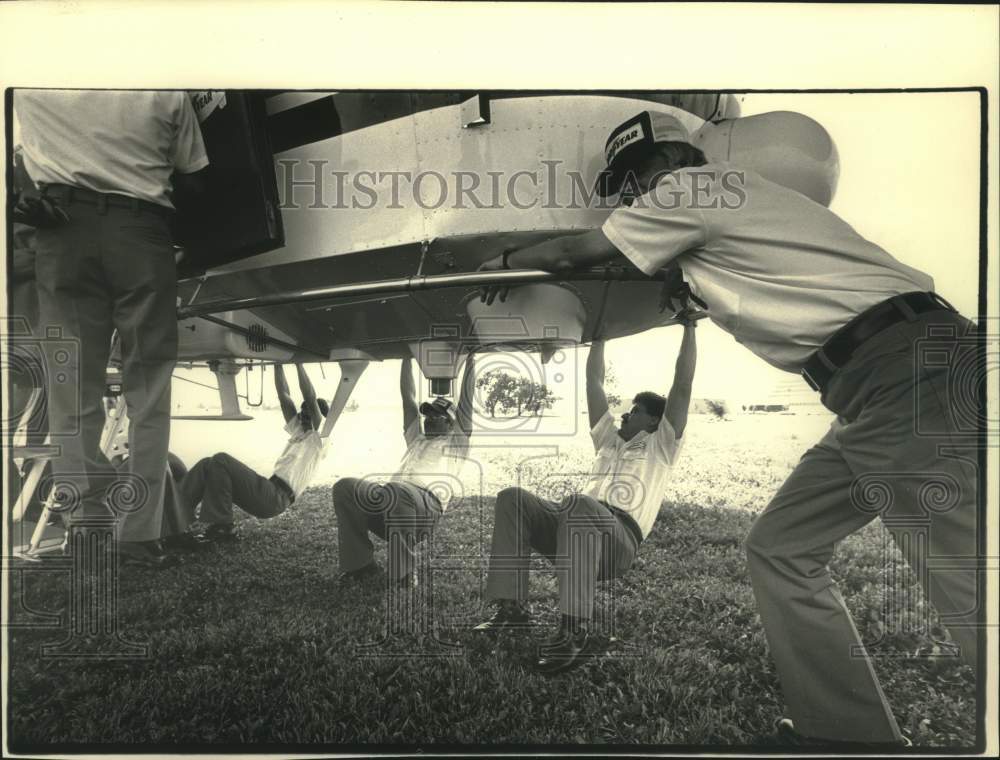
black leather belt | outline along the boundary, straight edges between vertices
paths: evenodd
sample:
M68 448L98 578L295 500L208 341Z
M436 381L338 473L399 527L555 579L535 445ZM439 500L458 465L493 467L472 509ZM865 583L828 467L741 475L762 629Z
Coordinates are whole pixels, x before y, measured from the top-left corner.
M948 302L933 292L911 292L889 298L859 314L836 332L806 362L800 373L812 389L822 393L837 370L844 366L863 343L881 331L901 321L911 321L918 314L939 310L956 311Z
M280 491L284 492L289 497L289 503L294 503L295 499L295 492L289 484L280 477L276 475L272 475L270 479Z
M637 549L643 540L642 531L632 516L628 512L605 502L601 502L617 517L618 517L635 540Z
M155 214L167 218L173 215L173 211L165 206L124 195L109 193L101 193L88 189L57 183L44 184L41 192L43 196L57 200L61 204L81 203L98 206L99 211L108 207L128 209L138 214L142 212Z

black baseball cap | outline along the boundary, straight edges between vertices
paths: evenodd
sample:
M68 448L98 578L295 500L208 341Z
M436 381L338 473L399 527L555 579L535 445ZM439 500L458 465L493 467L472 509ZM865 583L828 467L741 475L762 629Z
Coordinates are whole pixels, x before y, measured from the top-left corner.
M607 166L597 178L596 191L598 196L603 198L618 193L629 170L634 168L640 160L649 155L655 145L662 142L680 142L689 143L690 136L687 130L679 120L669 114L648 110L642 112L616 127L611 133L605 145L605 158Z

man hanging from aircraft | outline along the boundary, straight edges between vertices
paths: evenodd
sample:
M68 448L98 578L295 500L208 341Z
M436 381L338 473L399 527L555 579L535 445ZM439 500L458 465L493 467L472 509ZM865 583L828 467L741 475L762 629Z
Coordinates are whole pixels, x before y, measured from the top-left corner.
M404 432L407 449L398 472L385 483L351 477L339 479L333 488L334 506L338 520L338 535L341 582L346 585L369 580L379 575L369 531L389 542L387 578L393 588L411 588L417 584L413 547L423 535L429 537L452 498L468 449L472 426L472 409L474 393L474 356L470 353L466 360L458 406L441 397L417 406L411 358L402 360L400 379Z
M593 341L586 367L587 406L596 455L585 491L572 494L559 502L547 501L517 486L502 490L497 497L486 597L497 604L493 615L474 629L478 631L493 631L531 624L524 604L532 549L546 556L557 568L561 625L554 640L542 648L535 670L548 674L563 672L581 664L591 652L589 622L592 616L596 581L617 578L630 568L642 541L650 532L659 512L667 481L678 454L687 419L696 361L695 322L687 319L670 392L666 398L648 390L635 396L631 410L622 415L620 428L616 428L604 390L604 340Z
M199 501L201 509L197 519L208 524L202 538L211 541L224 542L237 540L238 536L234 524L234 505L260 519L272 518L283 513L307 488L326 451L326 442L319 433L330 409L325 401L318 398L304 367L296 363L299 386L303 399L298 409L292 399L282 365L275 365L275 388L286 424L284 430L290 435L285 448L275 464L273 474L267 479L227 453L219 452L196 463L186 475L181 486L182 497L192 516Z
M614 130L607 143L600 195L620 193L625 204L613 211L601 229L511 251L484 264L483 269L516 268L560 271L597 265L625 257L649 276L674 262L715 323L771 365L802 375L839 420L821 442L808 451L751 529L746 544L751 581L791 716L776 723L780 743L875 749L906 744L827 566L836 543L872 520L879 512L858 501L857 484L870 477L893 491L893 517L907 516L923 525L930 542L908 541L900 521L881 516L918 576L930 578L923 588L948 626L965 662L974 668L977 661L977 572L982 560L977 545L977 472L974 461L940 455L937 444L962 438L954 408L977 401L963 398L952 368L963 365L973 325L933 292L932 278L900 262L856 232L829 209L754 172L725 163L708 164L678 121L663 113L644 112ZM920 345L933 325L935 346L948 361L920 361ZM927 558L951 558L957 565L947 573L929 572ZM930 485L950 508L926 508L924 495ZM741 203L716 203L739 180L743 197Z

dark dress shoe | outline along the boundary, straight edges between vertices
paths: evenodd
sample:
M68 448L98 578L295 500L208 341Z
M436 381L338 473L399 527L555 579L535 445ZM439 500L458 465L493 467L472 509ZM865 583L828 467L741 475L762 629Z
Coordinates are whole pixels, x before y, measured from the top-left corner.
M211 545L211 541L204 538L189 531L177 534L161 539L162 548L167 552L194 552L203 550Z
M520 603L512 600L503 600L497 605L493 614L486 620L474 626L473 630L479 632L488 632L531 627L533 623L531 616Z
M793 721L788 718L781 718L775 724L776 739L774 743L784 746L793 746L807 748L824 748L834 751L840 750L847 751L868 751L874 754L896 751L912 747L912 742L904 736L897 742L861 742L825 739L814 737L804 736L795 730Z
M170 556L163 550L158 541L134 542L124 542L118 541L116 545L119 566L139 566L151 568L160 568L170 566L176 563L176 557Z
M239 536L233 524L210 524L203 533L202 537L206 542L215 543L231 543L239 541Z
M573 632L563 628L557 637L546 644L541 646L538 659L534 663L534 671L543 675L553 675L567 672L581 665L589 659L590 633L585 629Z

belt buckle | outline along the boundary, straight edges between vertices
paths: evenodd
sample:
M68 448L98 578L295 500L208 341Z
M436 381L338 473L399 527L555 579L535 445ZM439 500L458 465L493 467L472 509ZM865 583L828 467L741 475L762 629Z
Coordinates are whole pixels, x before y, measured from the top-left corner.
M934 303L948 311L957 312L957 310L946 300L934 291L929 291L928 294Z

